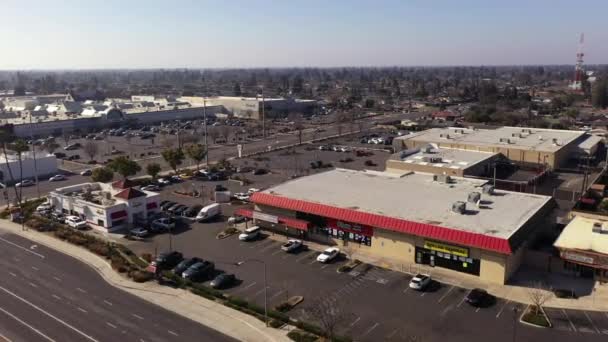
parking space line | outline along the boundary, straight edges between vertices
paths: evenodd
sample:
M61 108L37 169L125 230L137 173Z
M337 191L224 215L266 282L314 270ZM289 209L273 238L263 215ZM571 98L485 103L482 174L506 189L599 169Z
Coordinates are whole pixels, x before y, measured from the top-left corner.
M270 254L273 256L282 252L283 251L279 249L279 250L276 251Z
M496 318L500 318L499 317L510 302L510 300L507 300L500 310L499 311L496 316Z
M448 295L454 288L454 286L451 286L449 290L442 296L441 297L438 301L438 303L441 303Z
M399 330L400 329L395 329L395 330L390 333L390 334L386 336L387 339L391 339L392 337L396 335L396 334Z
M262 294L263 292L264 294L265 289L268 289L268 287L264 288L263 288L254 294L253 297L254 298Z
M326 264L322 266L321 269L324 269L328 267L329 265L330 267L330 264Z
M270 297L269 296L269 300L271 300L277 297L283 293L285 292L284 288L283 290L281 290L276 293Z
M363 334L362 333L361 337L365 337L366 336L374 330L379 324L380 323L375 323L374 325Z
M305 259L309 256L315 253L313 252L315 251L312 251L305 254L305 255L297 259L296 258L296 262L298 262Z
M243 288L238 289L231 293L234 295L235 294L246 290L257 284L257 282L254 282L252 283L247 286Z
M479 312L480 308L479 306L475 311L476 313Z
M457 306L459 308L464 302L468 294L468 293L465 292L465 294L462 299Z
M562 311L569 322L574 332L577 332L577 330L573 323L570 319L565 310L563 308Z
M583 311L588 320L591 324L598 334L602 333L600 331L594 323L586 311Z
M356 323L360 321L361 317L357 317L349 326L346 330L348 330L352 328Z
M424 297L425 296L427 292L423 291L421 291L420 297Z
M316 259L312 258L314 259L308 264L311 265L316 262L317 262Z

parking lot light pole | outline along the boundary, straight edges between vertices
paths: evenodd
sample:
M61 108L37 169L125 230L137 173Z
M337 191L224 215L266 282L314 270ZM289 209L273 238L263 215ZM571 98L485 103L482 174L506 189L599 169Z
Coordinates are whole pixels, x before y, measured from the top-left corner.
M264 309L265 323L268 328L269 324L268 320L267 301L267 269L266 262L263 261L258 259L249 259L241 261L235 263L236 266L240 266L246 263L253 262L261 263L263 265L264 271Z
M207 152L205 156L205 162L207 168L209 164L209 154L208 135L207 122L206 103L206 99L203 99L203 110L204 130L204 141L205 147L207 150Z

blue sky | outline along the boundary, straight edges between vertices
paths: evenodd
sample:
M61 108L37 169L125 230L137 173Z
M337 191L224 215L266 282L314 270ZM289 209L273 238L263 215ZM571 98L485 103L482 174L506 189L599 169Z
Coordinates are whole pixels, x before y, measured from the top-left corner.
M419 0L323 0L248 0L213 1L209 0L79 0L50 1L46 0L2 0L0 4L0 43L1 47L0 69L129 68L154 68L328 66L556 64L573 64L579 33L585 31L587 63L608 63L608 0Z

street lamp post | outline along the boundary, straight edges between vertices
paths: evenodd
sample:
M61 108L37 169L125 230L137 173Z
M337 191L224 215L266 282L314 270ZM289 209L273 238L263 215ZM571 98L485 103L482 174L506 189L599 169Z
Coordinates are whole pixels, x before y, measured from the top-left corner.
M519 311L517 307L513 307L513 317L514 315L513 322L513 329L512 342L515 342L516 340L516 335L517 321L518 311Z
M258 259L249 259L241 261L235 263L236 266L240 266L246 263L251 262L255 262L260 263L263 265L264 271L264 309L265 323L268 328L269 324L268 320L267 299L267 269L266 262L263 261Z
M207 122L206 103L206 99L203 99L203 110L204 130L204 141L205 147L207 150L207 152L205 156L205 162L207 168L209 164L209 154L208 135Z

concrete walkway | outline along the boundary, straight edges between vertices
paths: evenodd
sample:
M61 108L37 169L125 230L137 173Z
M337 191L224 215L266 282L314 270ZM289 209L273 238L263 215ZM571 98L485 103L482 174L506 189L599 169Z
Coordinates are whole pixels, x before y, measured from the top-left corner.
M215 302L193 294L186 290L161 286L154 282L140 283L135 283L113 271L109 263L104 259L82 248L60 240L46 234L32 230L22 231L21 226L6 220L0 220L0 229L26 238L75 258L94 268L108 283L116 287L152 303L216 330L239 341L263 342L270 341L291 341L286 335L289 330L267 328L263 322L254 317Z
M592 280L569 277L557 274L551 274L540 271L521 269L514 277L513 284L505 285L487 283L472 275L452 271L438 267L433 267L411 263L405 263L384 258L380 259L357 252L357 248L354 248L353 257L369 264L409 274L424 273L429 274L435 279L443 283L469 289L476 288L482 288L497 297L511 301L530 305L530 289L540 281L546 286L556 284L554 288L574 289L580 297L576 299L568 299L558 298L551 294L551 298L545 303L545 307L608 312L608 284L601 284ZM322 251L329 246L309 241L304 242L311 250ZM283 243L288 239L284 236L279 234L270 234L269 238ZM590 293L583 297L582 293Z

